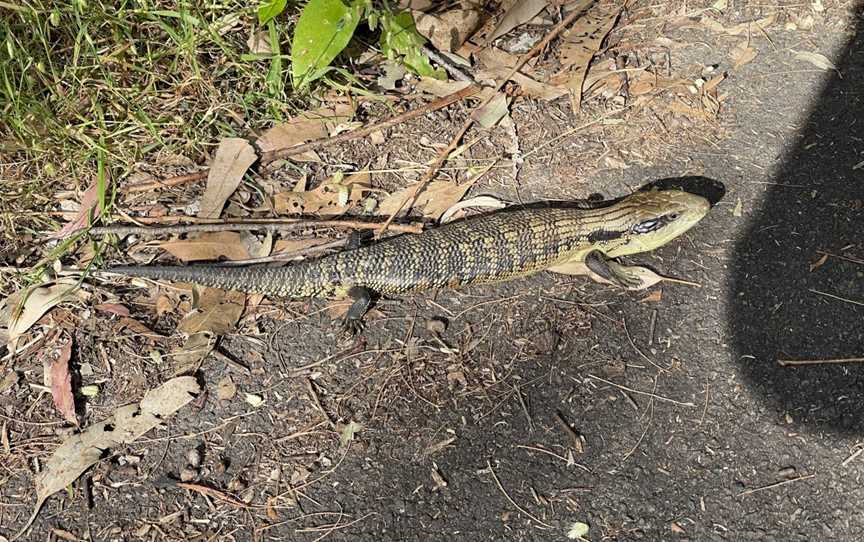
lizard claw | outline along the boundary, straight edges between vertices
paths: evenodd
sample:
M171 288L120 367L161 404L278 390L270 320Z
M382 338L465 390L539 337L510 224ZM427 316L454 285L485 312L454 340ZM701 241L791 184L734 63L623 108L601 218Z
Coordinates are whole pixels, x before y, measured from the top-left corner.
M360 319L346 317L343 321L341 326L343 331L353 336L361 334L364 330L365 326L364 322Z

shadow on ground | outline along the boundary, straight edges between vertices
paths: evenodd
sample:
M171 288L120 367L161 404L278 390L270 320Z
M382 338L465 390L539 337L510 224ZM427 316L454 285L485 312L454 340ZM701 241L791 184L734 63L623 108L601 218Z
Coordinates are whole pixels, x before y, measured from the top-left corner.
M827 80L823 90L775 177L760 210L754 211L752 225L737 245L732 266L728 323L741 370L752 386L776 409L812 426L859 432L864 428L864 365L851 363L780 366L778 360L820 360L864 357L864 263L847 259L864 260L862 232L864 213L864 37L860 5L858 27L836 61L838 70Z

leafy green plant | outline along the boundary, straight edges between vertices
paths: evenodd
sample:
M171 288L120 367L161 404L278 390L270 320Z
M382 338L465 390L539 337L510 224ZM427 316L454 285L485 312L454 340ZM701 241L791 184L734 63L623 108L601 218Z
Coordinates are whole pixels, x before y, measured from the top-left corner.
M349 43L361 21L365 21L371 30L380 29L380 47L388 59L400 61L410 70L419 75L445 79L447 74L442 70L433 68L421 49L427 40L418 33L411 12L395 12L386 6L378 7L370 0L309 0L304 7L294 30L291 54L293 83L295 88L300 89L319 79L332 70L331 63ZM262 24L271 20L285 8L286 0L265 0L259 5L258 16Z

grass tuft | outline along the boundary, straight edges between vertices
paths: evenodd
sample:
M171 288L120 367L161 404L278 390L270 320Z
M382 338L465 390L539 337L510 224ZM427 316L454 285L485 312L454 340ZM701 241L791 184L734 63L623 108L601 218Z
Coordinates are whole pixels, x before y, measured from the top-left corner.
M19 4L0 3L0 230L0 263L20 261L26 242L60 226L48 211L56 208L58 190L84 190L96 177L102 155L111 179L118 180L129 174L135 163L160 154L181 154L200 162L221 136L249 136L273 122L294 114L308 97L292 95L287 72L291 62L282 54L293 27L291 11L260 29L253 4L229 0L201 4L151 1L29 0ZM250 54L247 42L252 34L262 31L271 39L273 54Z

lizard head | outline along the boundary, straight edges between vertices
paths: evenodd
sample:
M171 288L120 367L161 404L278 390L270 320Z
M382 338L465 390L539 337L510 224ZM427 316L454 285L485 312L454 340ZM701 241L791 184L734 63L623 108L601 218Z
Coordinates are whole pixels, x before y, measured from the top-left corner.
M653 250L667 243L687 231L702 219L710 209L710 202L701 196L678 190L652 190L632 194L608 208L607 215L610 219L603 229L589 233L589 241L595 242L598 248L611 257L633 254Z

